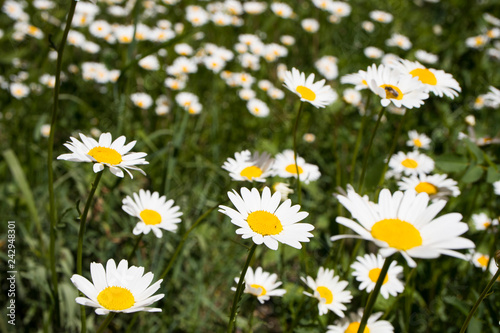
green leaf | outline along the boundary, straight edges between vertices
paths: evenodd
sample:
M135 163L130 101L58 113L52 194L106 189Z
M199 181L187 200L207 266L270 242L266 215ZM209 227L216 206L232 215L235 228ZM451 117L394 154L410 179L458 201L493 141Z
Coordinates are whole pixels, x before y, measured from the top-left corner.
M479 180L482 176L484 172L483 168L482 167L477 165L473 165L466 171L461 180L462 182L467 183L471 183Z
M440 155L435 160L436 167L441 170L448 173L453 172L462 172L468 167L470 163L465 159L456 155Z
M487 176L486 180L488 183L492 183L500 180L500 173L496 167L490 166L487 170Z
M468 149L475 157L478 164L482 163L484 160L484 155L482 150L475 144L470 141L470 140L467 139L463 141L465 142Z

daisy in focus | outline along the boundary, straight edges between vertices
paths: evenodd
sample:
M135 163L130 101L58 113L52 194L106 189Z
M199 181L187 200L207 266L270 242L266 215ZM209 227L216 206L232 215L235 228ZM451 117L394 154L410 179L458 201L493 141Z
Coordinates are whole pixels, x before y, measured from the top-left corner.
M428 93L424 91L424 86L417 78L407 74L402 74L397 70L387 66L381 65L377 66L374 64L367 69L366 80L369 86L370 90L382 98L381 103L382 106L386 107L392 102L396 107L417 108L424 104L424 100L429 97Z
M86 297L77 297L75 301L79 304L96 308L95 313L99 315L105 315L111 312L118 312L131 313L140 311L153 312L161 312L161 308L152 308L148 306L164 297L164 294L153 295L160 287L162 280L160 280L151 285L154 275L150 272L144 274L144 267L128 266L127 260L121 260L117 267L114 259L108 259L106 266L106 270L102 264L93 262L90 268L92 278L91 282L82 276L75 274L70 278L73 283Z
M409 175L417 175L422 173L427 174L433 171L434 167L434 162L431 158L424 154L422 154L417 151L413 151L408 153L399 152L391 157L389 161L389 165L391 173L392 174L399 178L403 173L408 176Z
M122 136L113 141L110 133L102 133L99 138L99 141L80 133L80 141L74 137L70 137L71 141L64 144L72 153L67 154L63 154L57 157L58 160L64 160L76 162L89 162L94 163L93 168L95 173L101 172L105 166L109 167L110 171L115 175L122 178L124 177L123 169L133 178L129 170L136 170L145 175L145 172L135 166L136 165L150 164L143 158L148 154L144 153L130 153L130 151L135 145L137 141L133 141L125 145L126 137Z
M272 166L274 161L268 153L262 153L254 152L253 154L248 150L243 150L245 151L235 153L234 159L230 157L225 162L222 167L224 169L228 171L231 178L237 181L250 181L265 182L266 178L272 175Z
M424 85L426 92L431 92L440 97L444 95L452 99L458 96L458 94L461 90L460 86L451 74L447 73L442 70L438 70L431 68L427 68L418 62L401 59L394 66L403 73L411 74L413 77L417 77Z
M329 85L325 85L325 78L315 83L314 82L315 74L310 74L306 80L305 73L299 72L296 68L292 68L292 71L286 71L284 83L285 87L300 97L301 101L308 102L317 108L323 108L332 103L337 99L338 95Z
M275 156L275 162L273 166L273 174L283 178L288 178L292 177L297 178L297 173L299 176L301 181L307 184L312 181L316 181L321 175L318 166L312 164L306 163L303 157L297 156L297 168L295 164L294 154L293 150L288 149L280 153Z
M358 331L363 314L363 309L359 309L357 313L350 313L348 318L342 319L338 321L335 325L330 325L326 328L328 329L327 333L355 333ZM366 326L363 333L390 333L394 332L394 328L391 323L385 320L378 320L383 314L383 312L374 313L369 316Z
M319 315L325 314L330 310L340 317L344 317L343 311L347 310L345 303L350 303L352 298L351 292L344 289L348 286L348 281L339 281L339 276L334 276L334 270L327 269L320 267L318 272L316 280L309 276L306 278L301 277L301 280L310 288L314 290L313 294L306 292L302 292L306 295L318 299L319 303L318 305Z
M428 136L424 134L419 134L416 130L412 130L408 132L409 139L406 143L406 145L410 147L414 147L416 149L429 149L430 147L431 140Z
M301 206L297 205L292 206L290 198L286 200L280 205L281 193L275 192L271 197L271 190L266 186L262 192L262 196L256 188L250 190L246 188L241 189L241 196L234 190L228 193L229 198L237 210L221 205L219 211L231 218L231 222L239 227L236 231L237 234L241 234L243 239L251 238L254 243L258 245L263 243L269 248L275 250L278 248L278 243L283 243L298 249L302 248L301 242L307 242L314 236L308 232L314 229L313 225L306 223L296 223L308 217L308 212L299 212Z
M447 174L437 174L431 175L419 174L417 175L412 175L409 177L402 177L401 181L398 182L399 190L401 191L414 190L418 193L424 192L428 194L431 200L442 199L447 200L449 196L457 197L461 193L457 185L458 185L457 181L447 177Z
M174 232L178 229L177 223L182 222L179 217L183 215L178 206L174 206L174 200L171 199L167 201L166 196L160 196L158 192L151 193L149 190L145 191L141 189L138 194L133 192L133 197L127 196L122 202L122 209L130 215L139 218L140 220L133 230L134 235L138 235L142 233L147 234L151 231L159 238L163 237L161 229Z
M374 289L385 260L381 255L370 254L366 254L362 257L358 256L355 262L350 266L353 270L352 274L360 284L359 290L366 290L368 294ZM398 265L396 261L392 261L390 265L386 276L383 282L380 292L385 299L389 299L389 295L396 296L404 291L404 286L397 276L403 272L403 267Z
M270 299L271 296L277 296L282 297L286 293L286 289L276 289L283 284L281 283L283 282L277 281L277 274L272 274L268 272L263 271L262 267L258 267L254 272L251 267L248 267L244 280L245 286L244 293L247 293L256 296L258 301L262 304ZM238 285L239 281L239 277L235 277L235 281ZM234 292L237 289L233 287L231 288Z
M408 191L404 192L398 191L393 194L387 189L381 190L377 204L368 201L348 187L347 196L337 195L339 201L352 215L359 222L343 217L337 217L335 221L355 231L359 235L339 235L331 237L332 241L344 238L359 238L372 241L381 248L380 253L383 257L387 257L397 252L401 253L411 267L416 267L416 263L412 258L422 258L427 259L436 258L443 254L466 260L466 256L456 251L458 249L472 249L476 246L469 239L458 237L469 230L467 223L461 222L462 215L458 213L449 213L436 218L437 214L444 208L446 201L442 200L435 201L429 205L429 196L425 193L418 194L414 191Z

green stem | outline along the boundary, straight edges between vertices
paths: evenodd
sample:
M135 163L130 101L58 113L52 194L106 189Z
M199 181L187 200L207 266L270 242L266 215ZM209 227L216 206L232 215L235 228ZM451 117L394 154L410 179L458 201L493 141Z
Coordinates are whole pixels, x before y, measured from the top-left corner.
M479 297L469 313L460 331L460 333L464 333L466 330L470 321L480 304L484 299L487 295L487 294L495 282L499 279L500 275L500 266L497 270L497 271L490 281L489 282Z
M195 229L211 212L219 206L220 205L217 205L211 208L197 219L193 225L189 228L183 236L182 240L181 241L178 245L166 268L160 276L160 279L165 279L163 278L167 275L180 252L187 238L191 231Z
M59 104L60 79L62 67L62 62L64 50L71 24L74 15L77 2L72 0L71 3L66 22L66 24L60 44L57 50L57 55L53 104L50 132L48 142L47 166L48 174L49 207L50 225L50 242L49 249L50 267L53 291L55 331L59 330L60 326L59 298L57 273L56 269L55 256L56 227L57 219L57 214L55 204L53 166L53 157L54 135L56 127L56 122Z
M80 217L80 226L78 238L77 257L77 274L82 276L82 267L83 247L83 243L85 230L86 226L87 218L91 203L96 190L101 178L104 170L96 174L96 175L84 209ZM81 305L81 332L84 333L86 332L86 321L85 306Z
M251 260L258 245L254 243L250 249L245 263L241 272L238 284L233 300L230 317L229 320L227 333L232 333L234 324L235 324L238 305L240 299L244 289L244 279Z
M107 316L104 321L99 327L97 331L97 333L101 333L105 330L112 320L116 314L116 312L110 312Z
M387 160L386 160L382 174L378 184L378 190L375 196L376 197L378 197L378 193L380 190L385 180L385 175L388 169L388 166L390 159L394 152L397 144L397 142L402 131L403 125L410 111L406 110L396 130L388 155Z
M168 160L167 168L165 174L164 193L169 193L171 179L172 179L179 154L181 150L181 146L184 141L184 137L188 121L190 115L186 110L185 112L178 109L178 112L184 112L181 125L180 123L180 129L173 127L177 130L175 136L173 139L173 147L170 153Z
M360 175L359 188L358 193L362 194L363 187L364 183L364 178L365 176L368 159L373 142L378 128L385 111L385 107L382 107L379 113L378 118L372 133L367 150L366 150L363 161L363 166L361 176Z
M370 316L374 305L381 288L384 280L386 276L390 265L392 261L386 258L383 266L379 274L374 290L371 292L366 305L364 309L362 318L357 332L360 333L364 332L368 319Z
M350 173L351 171L350 182L352 184L354 180L355 171L355 167L357 160L357 158L362 139L363 133L364 128L367 120L369 118L368 105L369 105L372 94L368 94L367 100L365 104L365 110L358 133L352 158L351 162Z
M298 125L301 113L303 108L304 102L300 102L299 110L298 111L293 130L293 149L294 153L295 169L297 176L297 187L298 203L300 206L301 202L301 186L299 169L297 159L297 133Z
M144 233L141 233L139 237L138 237L133 249L132 250L127 258L127 261L130 261L132 258L140 243L144 235Z

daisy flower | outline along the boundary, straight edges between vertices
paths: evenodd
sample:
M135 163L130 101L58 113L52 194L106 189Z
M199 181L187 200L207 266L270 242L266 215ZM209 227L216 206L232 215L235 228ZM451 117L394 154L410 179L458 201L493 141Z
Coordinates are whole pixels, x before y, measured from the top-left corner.
M396 46L404 50L409 50L412 46L412 44L410 40L405 36L401 34L395 33L393 33L391 37L385 42L387 46Z
M319 73L323 76L328 80L332 80L338 77L338 73L337 58L333 56L328 56L328 55L322 57L315 62L315 66Z
M424 134L419 134L416 130L412 130L408 132L409 140L406 142L407 146L417 148L425 149L429 149L431 141L429 137Z
M130 153L130 151L135 145L137 141L133 141L125 145L126 140L125 136L121 136L112 142L112 137L110 133L102 133L99 138L99 141L80 133L81 141L73 137L70 137L71 141L64 144L73 153L63 154L57 157L58 160L64 160L76 162L94 162L93 169L95 173L101 172L107 165L111 172L118 177L124 177L123 169L129 174L132 179L133 177L129 170L136 170L145 175L145 172L135 166L136 165L150 164L143 158L148 154L144 153Z
M473 264L476 267L481 268L484 272L488 268L488 264L490 260L490 256L489 255L478 252L474 252L470 254L470 260Z
M11 95L17 99L20 99L25 97L29 95L30 91L29 87L26 85L22 83L14 83L10 84L9 88Z
M275 162L273 168L274 174L280 177L284 178L288 178L292 177L297 178L297 169L300 176L300 180L306 184L308 184L312 181L316 181L321 175L319 168L315 165L307 163L305 161L303 158L297 155L297 168L296 168L293 150L288 149L275 156Z
M355 106L359 106L361 103L361 97L362 97L358 90L352 89L353 88L349 88L343 91L343 100L347 103Z
M302 27L306 32L313 33L317 32L319 29L319 23L316 19L310 18L306 18L301 21L301 25Z
M427 174L433 171L434 167L434 162L431 158L424 154L422 154L417 151L413 151L407 153L399 152L391 157L389 161L389 166L392 170L392 171L396 176L400 176L403 173L408 176L409 175L416 175L422 173Z
M138 107L142 109L148 109L153 104L153 100L151 96L146 93L138 92L130 95L130 97L133 103Z
M266 178L272 175L272 170L271 168L274 161L268 153L262 153L254 152L253 154L248 150L243 150L245 151L235 153L235 158L228 158L222 167L224 169L228 171L231 178L237 181L250 181L265 182Z
M296 68L292 68L292 71L287 71L285 74L285 78L284 83L285 87L300 97L301 101L308 102L318 108L322 108L332 103L337 99L337 95L329 85L325 85L325 78L315 83L313 83L315 75L310 73L306 80L305 73L299 72Z
M457 197L461 193L457 185L457 181L447 177L447 174L439 174L431 175L419 174L417 175L412 175L409 177L404 177L398 182L399 190L401 191L414 190L418 193L424 192L428 194L431 200L440 199L446 200L449 196Z
M497 195L500 195L500 181L497 181L492 184L494 189L494 193Z
M177 231L177 223L182 222L179 217L183 215L178 206L174 206L174 200L171 199L167 201L166 196L160 196L158 192L151 193L149 190L145 191L141 189L138 194L133 192L133 197L127 196L122 202L123 204L122 209L130 215L139 218L140 220L133 230L134 235L138 235L142 233L147 234L152 230L156 237L160 238L162 237L162 233L161 229L173 232Z
M473 242L465 238L459 237L469 229L466 223L461 222L462 215L458 213L449 213L436 218L437 214L444 208L446 201L438 200L428 206L429 196L425 193L418 194L414 191L408 191L404 192L398 191L393 194L386 188L381 191L379 197L378 204L369 203L353 190L348 188L347 196L337 195L339 201L352 215L359 223L344 217L337 217L336 222L355 231L359 235L339 235L331 237L332 241L344 238L359 238L372 241L381 248L380 253L383 257L387 257L399 251L411 267L416 267L416 263L412 258L436 258L443 254L459 258L466 259L464 254L454 251L458 249L466 249L475 247Z
M420 61L425 63L432 64L436 63L439 59L437 55L430 53L424 50L417 50L415 53L415 58Z
M250 113L255 116L260 118L267 117L269 114L269 108L266 103L256 98L251 98L247 103L247 108Z
M403 106L410 109L415 107L419 108L429 96L424 90L424 86L418 79L408 74L402 74L397 70L387 66L381 65L377 67L374 63L372 66L367 68L366 80L371 90L382 98L381 105L385 107L389 105L392 102L395 106L399 107Z
M306 278L301 277L301 280L310 288L314 290L313 294L306 292L302 292L306 295L318 299L319 303L318 305L319 315L325 314L330 310L340 317L345 317L343 312L347 309L344 303L350 303L352 298L351 292L344 289L348 286L348 281L339 281L339 276L334 276L334 270L326 269L320 266L316 280L309 276Z
M262 267L258 267L254 272L251 267L248 267L244 280L245 286L244 293L247 293L256 296L258 301L262 304L270 299L271 296L277 296L282 297L286 293L286 289L276 289L283 284L277 280L277 274L272 274L268 272L263 271ZM235 281L238 285L239 281L239 277L235 277ZM231 288L234 292L237 289L233 287Z
M275 183L272 187L275 193L278 192L280 193L281 197L281 201L284 201L288 199L288 195L295 192L293 190L289 188L289 184L280 182L277 183Z
M472 216L471 217L476 230L485 230L491 227L492 226L497 226L500 222L496 219L492 219L488 217L485 213L481 213L477 214L472 214Z
M278 16L284 18L288 18L292 17L293 14L294 16L293 10L288 4L280 2L273 2L270 7L273 12L274 13Z
M382 11L378 10L374 10L369 13L370 18L375 21L383 23L388 23L392 22L393 18L393 15L387 12Z
M438 70L431 68L428 69L417 61L413 62L405 59L400 59L398 63L394 64L395 67L403 73L411 74L413 77L417 77L424 85L426 92L431 92L440 97L444 95L452 99L457 96L461 89L457 81L453 77L452 75L447 73L442 70Z
M327 326L327 333L354 333L358 331L363 314L363 309L359 309L357 313L353 313L349 314L349 318L346 318L339 321L334 325ZM365 328L363 333L394 333L394 328L390 322L383 320L378 320L383 314L383 312L379 312L373 314L369 317Z
M353 270L352 274L360 284L359 290L366 290L368 294L374 289L381 270L384 264L385 260L380 254L367 254L362 257L358 256L355 261L351 266ZM403 272L403 267L398 265L396 261L392 261L390 265L386 276L383 282L380 292L385 299L389 299L389 295L396 296L398 294L403 292L404 288L403 283L396 277Z
M254 243L259 245L263 243L271 249L276 250L278 247L278 243L286 244L298 249L302 248L301 242L309 242L309 238L314 236L309 232L315 227L307 223L296 223L308 217L308 212L299 212L300 206L298 205L291 206L291 200L287 199L280 206L281 195L278 191L271 196L271 192L269 188L265 186L261 196L258 190L254 187L251 191L246 188L241 188L241 196L234 190L228 193L229 198L237 210L221 205L219 211L231 218L231 222L239 227L236 231L237 234L241 234L243 239L251 238Z
M362 70L360 70L356 73L348 74L341 77L340 82L343 84L350 84L355 85L355 90L361 90L366 89L368 88L367 77L367 72Z
M150 272L144 274L144 267L128 266L127 260L121 260L117 267L114 259L108 259L106 266L106 270L102 264L93 262L90 267L92 282L80 275L74 274L71 278L72 283L87 297L77 297L75 301L79 304L96 308L95 312L99 315L105 315L111 312L118 312L131 313L140 311L153 312L161 312L161 308L152 308L148 306L164 297L164 294L153 295L160 287L162 280L160 280L151 285L154 275Z

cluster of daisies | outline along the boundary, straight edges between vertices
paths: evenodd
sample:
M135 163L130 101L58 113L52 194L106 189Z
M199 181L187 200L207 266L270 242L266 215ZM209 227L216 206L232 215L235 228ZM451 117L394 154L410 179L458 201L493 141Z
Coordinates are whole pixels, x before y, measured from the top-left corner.
M162 279L150 285L153 279L153 273L149 272L144 274L144 267L128 266L127 260L121 260L117 266L113 259L108 259L105 269L102 264L92 262L90 269L92 282L80 275L76 274L72 276L71 280L74 284L86 297L76 297L76 303L96 308L95 312L100 315L108 314L110 311L127 313L141 311L158 312L162 309L147 307L165 296L163 294L153 295L159 289ZM64 145L72 152L60 155L58 159L67 161L92 163L94 172L102 172L106 166L115 176L124 177L124 170L133 178L131 171L138 171L145 174L138 166L149 164L145 159L146 153L131 152L137 141L126 143L126 139L123 135L113 141L110 133L102 133L98 141L81 133L80 140L73 137ZM174 200L170 200L156 192L145 191L141 189L138 193L134 193L123 200L122 210L139 220L132 231L134 235L147 234L152 231L159 239L163 234L162 230L173 232L177 231L177 224L181 222L182 213L179 207L174 205Z

